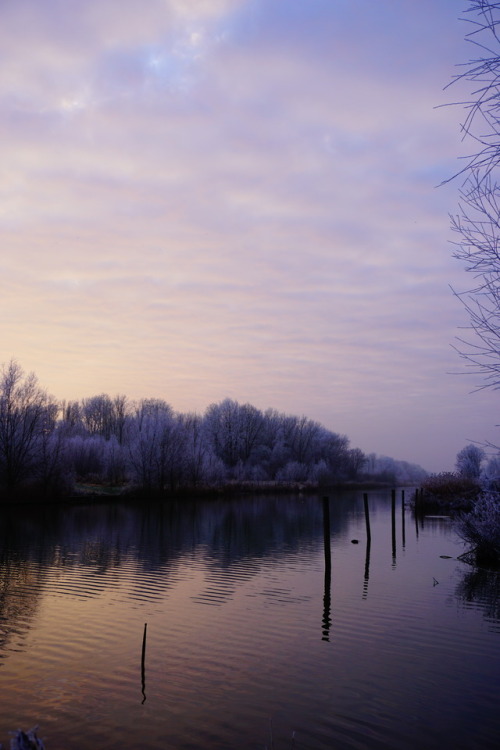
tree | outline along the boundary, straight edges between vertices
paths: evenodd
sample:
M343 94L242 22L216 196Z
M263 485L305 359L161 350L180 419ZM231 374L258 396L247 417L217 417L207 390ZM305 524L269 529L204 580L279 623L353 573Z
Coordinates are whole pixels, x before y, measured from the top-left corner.
M250 462L264 433L264 417L258 409L249 404L241 405L232 399L227 399L217 404L211 404L207 409L204 416L204 426L209 443L215 454L231 471L239 464L242 466Z
M128 449L129 464L135 481L147 492L163 492L168 488L175 489L182 475L185 435L181 418L176 417L168 404L160 400L145 400L140 403L136 416L130 423Z
M112 399L105 393L82 400L80 406L69 403L65 408L64 413L65 419L73 421L79 416L83 425L90 435L100 435L108 441L113 434L121 445L123 443L126 423L128 416L127 398L123 395L117 395ZM144 401L141 408L145 410L150 402Z
M195 487L207 479L207 469L210 462L208 447L204 439L203 428L203 421L202 417L196 414L187 414L179 418L179 422L184 436L183 443L184 447L183 466L183 471L186 481L190 486Z
M456 467L459 474L464 477L474 480L479 479L481 472L481 467L482 463L485 458L485 451L481 448L473 444L469 444L462 449L457 455L456 460Z
M367 462L367 458L363 451L359 448L349 449L347 456L347 470L348 476L352 479L358 479L363 468Z
M40 451L44 443L44 438L51 434L55 427L58 408L54 400L39 386L36 376L32 373L26 375L16 360L11 360L8 365L3 367L0 379L0 480L9 491L26 479L33 477L37 467L37 462L41 459Z
M500 187L498 181L498 171L500 164L500 3L489 0L471 0L465 18L474 27L465 37L474 47L477 55L464 65L465 70L456 76L454 81L473 83L472 95L464 104L467 114L462 126L464 137L474 143L475 151L458 174L465 179L459 193L459 207L457 215L451 217L452 230L459 236L454 245L454 257L465 263L466 271L473 275L474 281L470 288L462 292L453 291L463 304L469 316L472 341L460 338L457 351L474 373L482 377L482 387L500 388Z

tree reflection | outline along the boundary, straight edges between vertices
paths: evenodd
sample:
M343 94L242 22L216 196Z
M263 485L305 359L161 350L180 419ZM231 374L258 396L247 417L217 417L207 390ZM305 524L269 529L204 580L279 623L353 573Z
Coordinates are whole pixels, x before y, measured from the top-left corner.
M466 604L474 604L481 610L485 619L500 621L500 573L497 571L490 571L483 569L475 568L464 575L462 580L458 585L456 589L456 596Z

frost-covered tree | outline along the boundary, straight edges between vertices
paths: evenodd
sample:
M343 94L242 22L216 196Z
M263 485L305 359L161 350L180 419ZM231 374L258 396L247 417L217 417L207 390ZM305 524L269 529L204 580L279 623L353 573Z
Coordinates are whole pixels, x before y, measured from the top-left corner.
M487 487L488 487L492 484L500 488L500 455L495 455L490 458L487 463L483 470L484 481Z
M83 399L78 407L73 406L69 416L74 422L78 418L85 429L90 435L99 435L109 440L113 434L121 445L124 439L126 424L129 414L127 399L124 395L118 395L113 398L106 394L101 394L89 398ZM142 408L146 408L148 402L144 401Z
M457 455L456 460L456 468L459 474L469 479L476 480L480 478L482 462L485 460L485 451L481 448L473 444L469 444L462 449Z
M479 564L490 563L497 565L500 560L500 503L499 492L487 492L482 494L476 502L471 512L463 514L458 523L458 530L463 539L471 546L470 552Z
M99 435L107 439L111 436L112 428L112 402L110 397L106 394L101 394L95 396L83 399L81 403L81 416L84 427L90 435Z
M175 416L170 406L164 402L147 400L140 403L135 417L130 423L127 448L129 465L135 482L146 491L161 492L175 489L182 477L185 437L182 420Z
M455 78L464 87L472 83L472 92L464 103L466 114L462 127L464 138L472 145L473 153L459 172L462 183L457 215L451 217L453 230L458 238L454 245L454 256L464 264L473 281L467 290L455 293L464 305L470 320L471 338L460 339L457 348L459 353L466 361L472 372L482 377L482 387L498 388L500 384L500 189L499 181L500 145L500 3L489 0L471 0L464 17L471 25L467 40L473 45L474 55Z
M220 403L210 405L207 409L204 416L204 427L206 436L216 456L230 469L234 470L238 464L243 465L250 463L261 441L264 430L264 419L262 413L250 404L240 405L237 401L226 399Z
M105 438L100 435L81 435L78 434L66 437L65 442L66 460L69 470L77 481L96 481L104 479L105 467L105 458L107 447L107 442Z
M349 449L347 453L346 467L349 478L354 480L359 478L367 462L367 458L363 451L359 448Z
M205 438L203 427L203 421L202 417L196 414L187 414L179 417L179 429L183 434L183 438L182 442L184 447L183 464L183 477L189 486L195 487L206 482L210 483L215 460L220 472L221 465L211 450Z

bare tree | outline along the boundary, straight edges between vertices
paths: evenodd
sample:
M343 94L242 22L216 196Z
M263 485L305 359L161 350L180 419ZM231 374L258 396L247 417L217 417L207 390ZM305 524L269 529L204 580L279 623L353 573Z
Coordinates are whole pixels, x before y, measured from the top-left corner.
M469 315L470 329L475 335L472 341L460 337L457 351L466 360L471 371L482 376L482 387L500 388L500 201L499 187L494 180L491 172L485 176L475 169L469 176L460 192L461 197L458 215L452 217L452 228L461 237L454 245L454 256L465 263L466 271L474 275L475 284L464 292L453 291L461 301Z
M500 165L500 3L489 0L471 0L463 18L473 26L465 38L473 45L475 54L453 81L472 84L472 92L466 102L459 102L465 107L466 116L462 126L464 138L474 144L473 154L467 157L465 165L458 173L464 180L460 192L458 214L451 217L452 228L459 238L454 244L454 256L465 264L466 271L474 277L474 284L464 292L453 291L464 305L469 316L472 341L460 338L457 350L472 372L481 376L481 387L500 388L500 186L498 182L498 172Z
M27 375L16 361L12 360L2 370L0 377L0 479L7 490L11 490L23 480L32 477L37 468L43 438L49 435L54 430L58 408L54 401L38 384L36 376L32 373Z

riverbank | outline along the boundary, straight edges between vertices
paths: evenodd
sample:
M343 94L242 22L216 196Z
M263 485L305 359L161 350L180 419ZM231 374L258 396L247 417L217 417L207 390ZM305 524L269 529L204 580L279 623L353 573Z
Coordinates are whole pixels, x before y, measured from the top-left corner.
M366 490L389 489L395 486L392 482L354 481L341 482L327 486L317 483L263 481L259 482L241 481L232 481L219 485L185 486L162 491L141 488L132 484L109 484L93 482L77 482L69 491L56 494L51 494L33 486L20 488L10 493L0 492L0 504L29 504L52 503L70 504L96 502L151 500L166 501L196 496L206 498L234 497L252 494L265 495L321 494L325 495L344 490Z

